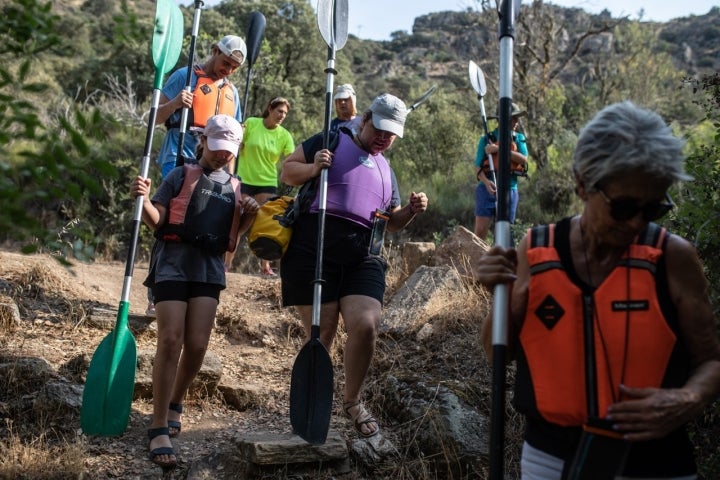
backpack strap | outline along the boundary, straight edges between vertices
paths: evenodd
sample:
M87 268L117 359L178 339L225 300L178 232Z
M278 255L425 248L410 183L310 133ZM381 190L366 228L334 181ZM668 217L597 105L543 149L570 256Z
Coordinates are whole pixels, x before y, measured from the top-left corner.
M292 204L293 216L285 219L285 222L289 222L288 225L293 223L301 213L309 211L310 206L316 194L318 182L318 178L314 177L303 184L300 188ZM329 131L329 149L332 153L337 149L341 135L340 132L352 137L353 135L352 131L345 127L340 127L338 131Z

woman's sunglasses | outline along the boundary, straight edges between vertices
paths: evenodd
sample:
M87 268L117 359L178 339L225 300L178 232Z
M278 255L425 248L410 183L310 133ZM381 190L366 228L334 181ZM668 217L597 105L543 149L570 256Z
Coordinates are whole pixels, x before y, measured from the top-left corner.
M602 196L610 208L610 216L617 221L626 221L636 217L638 214L642 214L643 219L649 222L661 218L674 208L674 204L667 191L665 194L665 202L659 202L644 205L640 205L636 199L628 198L620 198L612 199L599 187L595 188Z

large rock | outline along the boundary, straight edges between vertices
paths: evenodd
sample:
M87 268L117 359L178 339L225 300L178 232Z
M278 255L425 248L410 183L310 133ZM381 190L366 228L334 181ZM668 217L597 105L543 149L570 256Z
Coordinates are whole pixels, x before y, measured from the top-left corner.
M471 259L484 254L489 250L490 246L472 232L462 226L458 226L455 231L438 246L432 258L432 263L434 266L447 265L454 267L462 278L467 281L473 280L469 267Z
M407 242L403 244L401 253L402 263L403 277L406 278L413 274L420 265L430 265L431 260L436 248L434 242Z
M404 381L390 375L385 378L383 387L385 414L391 416L408 432L407 436L412 438L418 449L429 459L433 458L439 464L446 464L442 467L448 471L447 478L477 478L472 473L481 471L481 466L489 457L489 420L477 410L460 398L443 384L432 384L416 380Z
M455 269L447 265L443 266L431 267L422 265L418 268L396 293L388 303L384 311L380 329L380 333L395 333L419 330L431 314L431 310L434 305L445 305L448 298L462 290L462 283Z
M21 319L19 309L16 303L11 299L4 297L0 297L0 329L10 329L20 324Z
M348 451L346 443L342 435L334 430L329 432L325 443L320 445L311 445L297 435L286 433L273 433L267 432L238 434L234 439L237 449L236 453L247 466L246 478L266 472L276 469L298 473L306 471L317 474L324 470L331 474L341 474L350 472L348 460Z

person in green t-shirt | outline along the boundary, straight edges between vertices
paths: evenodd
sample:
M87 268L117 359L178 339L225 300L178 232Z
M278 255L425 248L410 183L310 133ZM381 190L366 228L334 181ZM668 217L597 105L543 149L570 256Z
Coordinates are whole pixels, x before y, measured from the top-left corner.
M289 113L290 107L290 102L281 96L271 100L267 105L261 117L251 117L246 119L243 141L237 163L237 174L242 181L241 192L250 195L261 205L269 199L277 195L278 181L278 164L280 160L292 153L295 148L294 141L290 133L281 125ZM268 260L262 260L261 274L272 277L276 276ZM233 254L229 252L226 256L226 269L230 269L232 265Z

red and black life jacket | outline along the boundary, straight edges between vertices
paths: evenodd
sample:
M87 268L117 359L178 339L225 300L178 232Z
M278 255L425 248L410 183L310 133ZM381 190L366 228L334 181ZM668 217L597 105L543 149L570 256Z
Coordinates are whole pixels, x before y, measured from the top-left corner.
M185 164L183 183L178 195L170 200L166 223L156 231L156 237L168 242L184 242L214 253L233 252L237 244L237 232L242 212L240 186L242 182L236 177L232 175L226 183L221 184L210 179L199 164Z
M193 93L193 103L192 107L188 113L188 127L204 128L209 118L218 114L224 114L234 117L236 109L235 98L235 94L231 83L225 78L219 85L205 73L200 66L194 66L193 73L196 78L195 87ZM176 128L180 127L181 117L174 115L165 124L167 128Z

